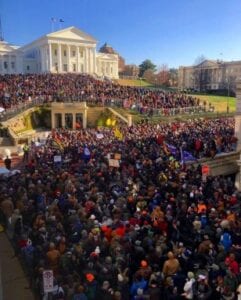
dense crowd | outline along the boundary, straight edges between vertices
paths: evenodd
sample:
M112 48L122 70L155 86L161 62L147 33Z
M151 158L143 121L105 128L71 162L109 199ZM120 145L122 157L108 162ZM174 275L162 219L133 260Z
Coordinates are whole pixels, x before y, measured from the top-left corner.
M123 300L134 299L166 300L173 299L236 299L237 291L241 292L241 218L241 195L236 189L232 178L223 176L202 178L200 164L196 167L180 162L180 155L174 155L166 145L173 144L176 148L183 147L197 157L206 156L206 152L220 152L232 150L236 142L233 138L233 119L220 119L218 120L199 120L183 123L159 124L155 126L145 123L128 128L120 128L123 138L117 138L114 130L108 129L97 130L93 129L70 131L64 129L52 131L44 145L32 143L31 150L26 146L24 158L24 167L19 174L0 179L0 200L3 219L8 233L15 244L17 255L23 257L29 271L32 286L43 299L48 299L43 289L42 275L44 270L53 269L55 289L52 293L52 299L90 300L99 299Z
M34 75L5 75L0 76L0 105L4 108L9 108L20 104L24 102L30 102L36 99L41 99L46 102L57 101L86 101L91 104L99 105L110 104L113 102L118 105L128 108L134 107L141 112L147 109L159 109L161 108L166 109L175 108L194 107L199 106L199 100L188 95L171 92L165 92L161 90L154 90L123 86L108 80L100 80L88 75L72 74L46 74L38 75Z

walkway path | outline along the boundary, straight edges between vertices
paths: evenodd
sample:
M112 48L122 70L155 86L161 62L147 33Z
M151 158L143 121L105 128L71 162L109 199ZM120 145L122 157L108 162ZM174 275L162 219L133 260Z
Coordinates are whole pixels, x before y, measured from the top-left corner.
M35 299L29 287L29 283L24 273L20 263L17 257L14 257L14 252L12 247L5 233L0 233L0 300L33 300Z

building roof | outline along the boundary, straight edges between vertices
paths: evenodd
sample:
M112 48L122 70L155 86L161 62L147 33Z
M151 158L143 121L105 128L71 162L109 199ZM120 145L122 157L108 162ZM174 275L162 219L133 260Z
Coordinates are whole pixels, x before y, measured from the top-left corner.
M73 26L53 32L46 35L44 36L46 37L50 37L67 39L71 39L88 41L93 43L97 43L97 40L95 39L90 35Z
M103 53L112 54L118 54L111 46L106 43L100 48L99 52Z
M20 47L12 45L5 41L0 41L0 51L3 52L11 52L18 49Z
M82 42L82 41L87 43L96 44L97 42L97 40L95 39L90 35L73 26L63 29L50 33L47 34L35 40L30 43L23 46L20 48L27 49L38 42L41 41L52 39L57 40L74 40L77 42Z

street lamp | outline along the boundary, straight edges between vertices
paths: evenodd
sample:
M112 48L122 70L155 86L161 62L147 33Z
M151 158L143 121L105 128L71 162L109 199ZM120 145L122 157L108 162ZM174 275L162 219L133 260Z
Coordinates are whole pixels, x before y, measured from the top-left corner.
M228 94L227 99L227 115L229 112L229 103L230 89L230 77L227 77L226 81L227 83Z
M140 81L140 88L142 85L142 77L139 77Z

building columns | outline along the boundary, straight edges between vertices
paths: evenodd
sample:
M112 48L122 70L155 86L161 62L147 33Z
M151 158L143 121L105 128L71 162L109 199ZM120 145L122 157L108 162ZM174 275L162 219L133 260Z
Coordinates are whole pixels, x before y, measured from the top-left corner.
M93 73L96 74L97 73L96 66L96 53L95 48L92 48L93 56Z
M72 129L75 130L76 130L76 113L73 113L73 115L72 120L73 118L72 125Z
M91 73L92 75L93 71L93 61L92 48L89 48L89 73Z
M85 51L85 72L88 73L89 73L89 55L88 48L86 48Z
M8 58L8 74L11 74L11 56L9 53Z
M55 112L54 114L53 110L51 110L51 128L54 129L56 128L55 119Z
M40 72L43 73L44 71L44 67L43 62L44 64L43 50L44 49L40 48L40 58L41 68Z
M67 72L70 72L71 70L71 69L70 66L71 68L70 63L70 45L67 45Z
M62 126L64 129L66 124L65 123L65 113L62 113Z
M62 49L61 44L58 44L58 72L62 73Z
M77 61L76 65L77 63L76 70L78 72L80 72L80 59L79 48L80 47L76 46L76 53Z
M52 69L52 47L50 42L49 47L49 70L51 73Z

